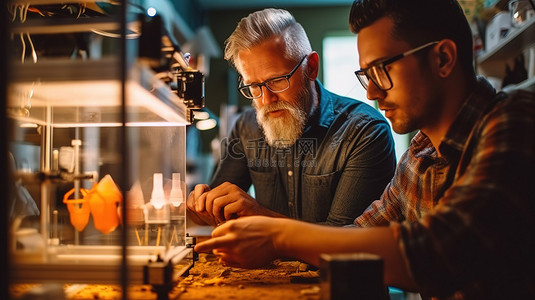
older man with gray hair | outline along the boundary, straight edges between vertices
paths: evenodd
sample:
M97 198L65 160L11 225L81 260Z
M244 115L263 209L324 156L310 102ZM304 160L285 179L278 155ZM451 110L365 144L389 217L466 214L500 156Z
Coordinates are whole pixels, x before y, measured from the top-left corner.
M305 221L339 226L351 224L373 200L379 196L392 177L395 167L394 144L388 124L379 112L363 102L334 94L326 90L317 79L319 66L319 55L313 50L303 28L288 11L280 9L266 9L252 13L241 20L235 30L226 42L225 57L236 69L240 75L238 89L244 97L251 100L253 109L244 112L236 122L228 138L223 155L210 185L198 184L188 198L187 203L189 217L199 224L217 225L227 220L243 216L258 215L277 217L288 217ZM252 183L254 187L255 199L247 193Z

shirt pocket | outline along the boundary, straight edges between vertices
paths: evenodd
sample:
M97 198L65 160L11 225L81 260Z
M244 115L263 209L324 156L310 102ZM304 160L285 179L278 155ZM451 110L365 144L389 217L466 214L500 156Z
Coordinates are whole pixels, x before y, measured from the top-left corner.
M336 184L339 172L333 172L331 173L315 175L305 174L303 175L302 198L302 203L303 219L312 222L325 222L329 214L334 196L334 192L336 189Z
M255 200L264 206L273 210L275 202L277 191L277 187L276 182L277 178L277 174L272 172L262 172L251 170L249 170L251 177L252 183L254 187L255 191Z

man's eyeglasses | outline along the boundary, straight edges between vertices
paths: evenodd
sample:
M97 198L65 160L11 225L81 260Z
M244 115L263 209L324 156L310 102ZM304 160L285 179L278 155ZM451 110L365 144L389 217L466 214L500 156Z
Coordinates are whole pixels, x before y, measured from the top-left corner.
M272 92L275 93L279 93L289 89L290 85L290 81L289 80L292 76L295 73L307 56L304 56L291 72L286 75L280 76L273 78L267 80L261 83L255 83L245 86L240 76L240 80L238 89L242 94L245 97L249 99L256 99L262 97L263 93L262 86L264 86Z
M413 54L430 46L434 45L438 43L438 41L434 41L415 48L407 51L403 53L377 63L367 68L355 71L355 74L363 87L367 90L369 83L370 78L376 86L380 89L384 91L391 89L393 85L390 77L385 67L390 64L403 58L409 55Z

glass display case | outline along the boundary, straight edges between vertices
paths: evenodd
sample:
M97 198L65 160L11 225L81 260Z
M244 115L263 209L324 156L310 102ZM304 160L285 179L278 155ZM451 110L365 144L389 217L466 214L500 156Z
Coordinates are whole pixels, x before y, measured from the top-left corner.
M142 30L129 28L130 10L115 1L88 2L97 6L93 12L86 1L35 1L28 4L15 1L8 4L14 21L10 30L14 55L9 57L6 110L9 140L6 144L10 167L8 171L13 193L8 196L8 249L10 260L9 273L10 283L101 283L121 285L124 292L132 284L151 284L163 299L171 285L193 265L192 241L185 234L186 127L189 123L190 106L185 105L184 90L190 71L178 48L174 47L155 64L153 56L147 61L140 50ZM135 18L138 28L146 24ZM72 44L60 44L66 40L75 40ZM178 93L169 87L178 86ZM123 299L130 298L123 292Z

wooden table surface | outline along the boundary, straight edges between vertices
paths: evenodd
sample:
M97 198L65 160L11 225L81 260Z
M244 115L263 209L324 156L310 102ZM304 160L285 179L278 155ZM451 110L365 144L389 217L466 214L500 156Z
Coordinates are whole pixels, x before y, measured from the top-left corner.
M296 261L284 261L278 260L263 268L250 270L226 267L219 264L215 256L201 253L198 260L190 271L190 275L181 280L170 294L170 298L181 299L255 299L259 300L266 299L320 299L319 271L310 269L307 264L302 264Z
M226 267L220 264L215 256L210 254L199 254L199 259L190 270L188 276L184 276L178 281L169 294L169 300L178 299L184 300L193 299L252 299L259 300L268 299L272 300L285 299L305 299L309 300L320 299L319 270L309 270L309 266L296 261L284 261L278 260L263 268L250 270ZM12 299L32 299L30 294L53 296L47 299L86 300L118 300L122 299L120 287L116 285L94 284L63 284L14 284L10 286ZM152 291L152 285L134 285L129 287L128 299L139 300L157 300L157 294Z

